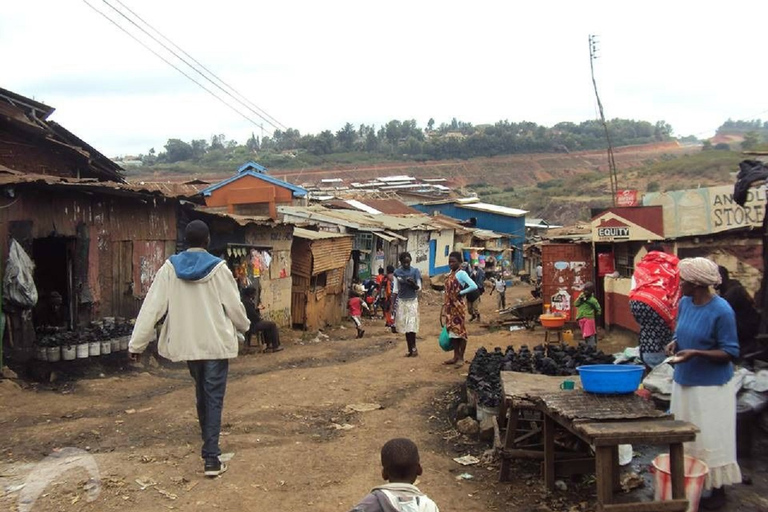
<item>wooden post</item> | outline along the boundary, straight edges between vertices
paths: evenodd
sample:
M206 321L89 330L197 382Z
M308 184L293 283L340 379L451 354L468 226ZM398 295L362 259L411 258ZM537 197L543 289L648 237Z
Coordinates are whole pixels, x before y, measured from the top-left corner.
M621 490L620 477L620 469L619 460L618 445L612 447L611 460L612 458L612 491L617 492Z
M500 472L500 481L508 481L511 461L508 451L514 447L519 413L512 403L509 409L509 418L507 422L507 426L504 445L502 453L502 458Z
M670 463L671 485L673 499L685 499L684 469L684 449L682 443L672 443L670 446Z
M598 510L601 510L603 505L611 503L613 492L613 456L614 446L598 446L596 449L596 470Z
M555 445L554 441L555 433L555 422L548 414L544 413L544 468L545 484L547 489L552 490L554 489L555 479Z

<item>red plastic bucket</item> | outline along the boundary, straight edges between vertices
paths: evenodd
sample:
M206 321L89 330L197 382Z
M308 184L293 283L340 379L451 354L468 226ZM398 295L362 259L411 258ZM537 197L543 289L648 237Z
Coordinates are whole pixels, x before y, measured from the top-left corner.
M687 512L697 512L703 488L709 469L707 465L702 461L693 457L685 455L684 458L684 474L685 492L686 498L689 502ZM656 501L664 501L672 499L670 463L669 465L669 454L660 454L652 462L654 477L654 495Z

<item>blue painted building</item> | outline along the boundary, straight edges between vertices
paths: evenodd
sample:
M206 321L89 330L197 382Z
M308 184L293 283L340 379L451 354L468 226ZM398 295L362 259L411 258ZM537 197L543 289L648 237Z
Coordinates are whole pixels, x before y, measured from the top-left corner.
M516 270L523 270L523 246L525 239L525 215L528 211L481 202L474 199L470 200L461 200L443 201L412 205L416 209L430 215L436 212L463 221L469 221L474 219L474 227L508 235L510 239L510 245L515 249L513 262Z

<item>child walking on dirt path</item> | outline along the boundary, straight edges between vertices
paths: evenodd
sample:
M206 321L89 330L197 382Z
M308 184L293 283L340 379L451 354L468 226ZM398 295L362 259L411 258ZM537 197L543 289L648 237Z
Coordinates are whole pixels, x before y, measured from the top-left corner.
M596 324L595 320L596 316L601 314L601 307L598 301L594 296L595 287L593 283L589 282L585 284L583 292L579 296L573 304L577 309L577 314L576 319L579 325L583 338L587 345L595 347L597 344L597 339Z
M362 311L364 308L367 312L370 306L352 291L348 303L348 312L357 329L357 339L362 338L365 332L362 328Z
M418 448L411 440L404 438L397 438L389 441L383 446L381 452L382 478L390 483L376 487L357 505L349 512L439 512L437 505L413 484L423 471L420 462Z
M495 291L497 295L497 309L500 311L506 308L506 281L501 277L493 277L491 280L493 287L491 291L491 296Z

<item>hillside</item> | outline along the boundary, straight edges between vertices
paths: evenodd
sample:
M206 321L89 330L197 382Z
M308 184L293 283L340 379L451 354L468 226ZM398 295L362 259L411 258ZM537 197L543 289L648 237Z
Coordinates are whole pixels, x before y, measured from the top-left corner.
M604 151L582 151L584 152L523 154L469 159L419 162L380 162L370 165L338 165L332 168L281 169L272 171L272 175L296 184L316 183L325 178L343 178L347 183L364 181L377 177L406 174L422 178L447 177L453 187L468 192L476 192L484 199L498 204L528 209L531 217L542 217L554 223L565 224L588 217L590 207L608 206L610 202L610 187L607 177L607 158ZM619 186L642 191L681 188L703 185L731 183L732 179L728 173L737 169L736 165L743 158L740 153L727 151L702 151L698 146L685 146L671 142L621 147L615 149L615 158L619 172ZM142 174L129 173L129 179L136 181L184 181L199 179L214 182L231 176L242 161L225 171L174 172L173 167Z

